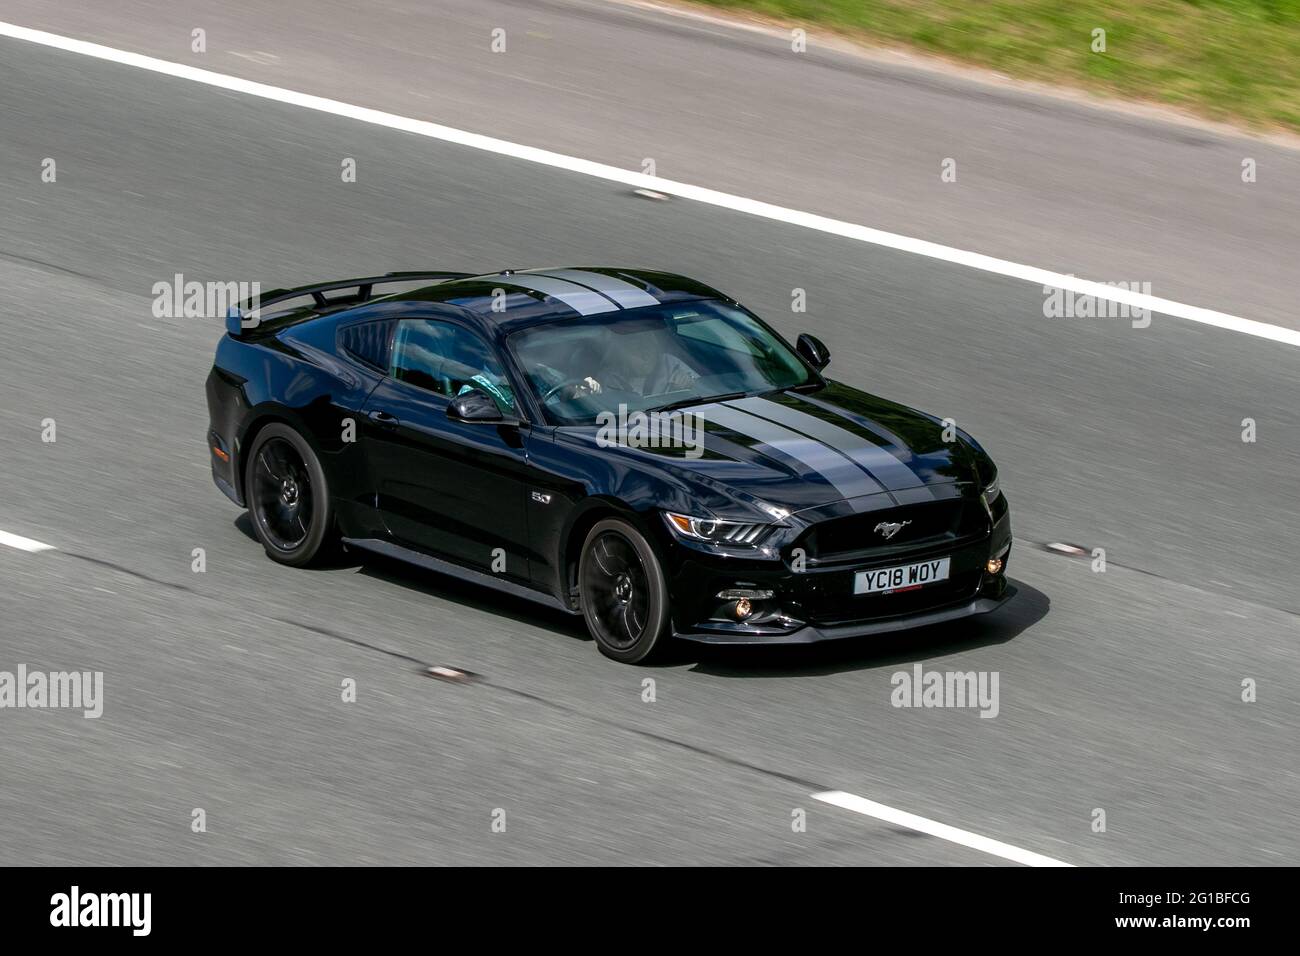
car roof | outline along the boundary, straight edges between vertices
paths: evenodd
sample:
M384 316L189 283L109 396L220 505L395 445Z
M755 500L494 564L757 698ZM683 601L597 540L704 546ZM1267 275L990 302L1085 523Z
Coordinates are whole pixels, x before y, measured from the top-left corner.
M383 302L419 302L452 306L469 313L502 334L536 323L569 317L580 317L703 299L731 300L716 290L693 279L667 272L607 267L570 267L512 270L454 279L386 297Z

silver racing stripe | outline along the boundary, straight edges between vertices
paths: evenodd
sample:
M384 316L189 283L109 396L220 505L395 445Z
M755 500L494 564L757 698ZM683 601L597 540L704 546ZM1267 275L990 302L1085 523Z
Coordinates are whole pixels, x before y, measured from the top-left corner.
M601 273L590 271L571 269L546 270L545 275L556 277L578 283L596 291L613 300L622 308L629 309L658 305L660 301L654 296L628 281Z
M907 447L907 443L903 439L887 428L878 420L872 420L868 430L878 439L884 440L877 443L884 446ZM844 414L842 410L814 395L801 393L797 396L799 403L810 405L824 410L837 417Z
M779 424L723 404L710 404L697 410L706 422L714 422L739 434L755 439L760 443L802 464L818 474L846 498L880 493L883 489L871 476L844 456L817 440L793 431Z
M778 423L796 432L816 439L835 449L868 472L889 491L915 489L915 495L924 495L925 501L933 498L922 479L890 451L872 443L856 433L812 415L763 398L751 397L727 403L752 414Z
M579 284L550 276L514 273L510 275L488 276L485 281L499 283L502 287L513 286L539 292L558 300L583 315L591 315L618 310L618 306L610 299Z

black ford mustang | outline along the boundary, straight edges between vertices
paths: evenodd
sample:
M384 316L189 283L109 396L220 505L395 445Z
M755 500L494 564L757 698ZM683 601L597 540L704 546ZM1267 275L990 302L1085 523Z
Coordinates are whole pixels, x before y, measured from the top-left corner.
M660 272L582 267L491 274L399 273L272 292L231 311L207 385L212 473L220 490L251 513L253 526L271 559L303 566L340 544L367 549L582 614L601 651L622 662L643 662L671 636L712 643L798 643L884 632L989 612L1008 599L1009 514L993 462L971 437L925 414L821 377L828 351L816 337L801 334L795 349L737 302L693 280Z

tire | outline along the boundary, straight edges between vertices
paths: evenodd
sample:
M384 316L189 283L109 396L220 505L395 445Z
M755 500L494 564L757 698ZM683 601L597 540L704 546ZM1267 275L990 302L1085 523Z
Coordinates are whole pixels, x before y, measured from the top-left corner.
M669 595L661 566L651 546L634 526L620 518L601 520L589 531L581 552L578 575L581 604L588 629L603 654L619 662L633 664L646 663L665 647L669 630Z
M305 439L289 426L274 422L259 432L245 463L245 497L255 534L271 559L289 566L304 567L332 553L337 541L327 480L317 457Z

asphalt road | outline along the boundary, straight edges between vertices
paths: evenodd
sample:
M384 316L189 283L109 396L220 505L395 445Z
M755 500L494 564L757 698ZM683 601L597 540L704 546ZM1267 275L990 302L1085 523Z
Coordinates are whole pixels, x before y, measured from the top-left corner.
M608 183L0 38L0 529L56 546L38 555L0 546L0 670L104 670L106 702L98 721L65 711L0 710L0 863L689 863L991 864L1002 859L814 801L813 791L838 789L1074 864L1293 864L1300 860L1296 550L1300 461L1300 356L1291 348L1158 315L1142 330L1124 320L1044 319L1040 287L683 201L649 202ZM1022 594L998 616L882 641L792 651L683 648L667 665L645 670L608 663L569 619L383 562L306 573L272 565L208 477L202 385L220 329L213 320L153 318L151 285L172 276L285 284L396 268L484 269L555 263L626 263L686 272L728 290L789 333L810 329L831 345L834 377L959 420L999 461L1018 539L1010 568ZM920 662L926 669L998 672L1000 713L892 708L890 675ZM1106 548L1107 571L1038 549L1052 540ZM479 675L470 685L435 681L419 674L421 664L452 664ZM792 288L808 290L808 314L790 314ZM358 182L340 181L341 158L357 158ZM42 158L57 159L57 183L41 182ZM1242 418L1257 421L1258 441L1242 443ZM1258 702L1240 701L1245 678L1258 681ZM206 810L207 833L191 832L193 809ZM193 548L205 548L207 572L191 571ZM792 811L807 810L807 832L792 832ZM356 703L340 700L346 678L358 682ZM40 440L45 418L57 421L57 441ZM1094 808L1106 810L1106 832L1092 831Z
M205 68L637 170L650 158L658 175L1086 278L1151 284L1155 296L1300 329L1294 294L1300 277L1300 150L1180 123L1166 122L917 68L904 61L847 55L812 34L807 52L794 54L789 39L599 0L367 0L59 0L0 0L0 19ZM1242 182L1242 161L1255 160L1257 181ZM955 160L956 182L941 181L944 159ZM192 32L205 30L206 52L192 52ZM493 30L504 30L505 52L492 52Z

